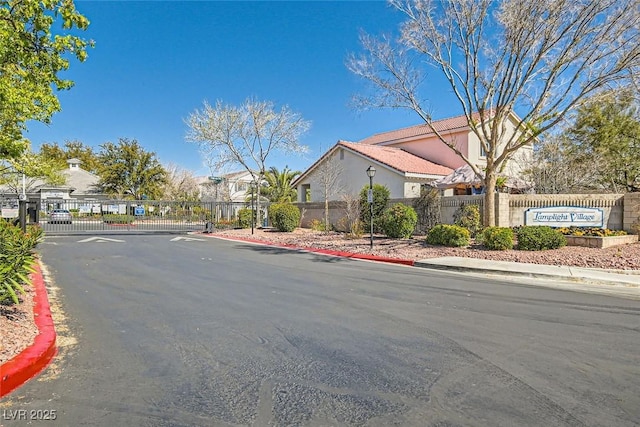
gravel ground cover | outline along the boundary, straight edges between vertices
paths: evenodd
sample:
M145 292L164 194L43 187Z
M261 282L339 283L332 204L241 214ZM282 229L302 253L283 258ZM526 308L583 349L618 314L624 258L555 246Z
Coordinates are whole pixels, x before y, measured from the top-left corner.
M284 233L269 229L256 229L252 235L250 229L233 230L217 231L215 235L232 238L236 237L245 238L278 244L284 244L304 248L317 248L402 259L415 260L451 256L477 258L491 260L553 265L559 265L618 270L640 270L640 243L624 245L603 249L569 246L554 250L540 251L520 251L516 250L500 251L492 251L475 244L467 248L452 248L433 246L426 244L422 235L411 239L391 239L380 236L374 236L374 249L370 251L370 241L368 235L355 239L346 238L343 233L332 232L328 233L297 228L293 233Z

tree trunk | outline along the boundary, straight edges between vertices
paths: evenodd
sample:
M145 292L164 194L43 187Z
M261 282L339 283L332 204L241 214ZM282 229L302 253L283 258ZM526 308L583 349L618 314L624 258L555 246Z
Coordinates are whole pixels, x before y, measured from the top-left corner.
M324 230L325 232L329 231L329 201L327 196L325 196L324 218L325 225Z
M256 228L262 228L261 214L260 205L260 195L261 191L262 175L259 175L255 180L255 187L254 189L255 193L254 197L256 197L256 211L254 214L252 211L252 215L255 214L256 216Z
M487 169L485 172L485 177L484 181L485 191L483 213L483 224L486 228L486 226L496 226L495 209L495 193L497 177L494 169Z

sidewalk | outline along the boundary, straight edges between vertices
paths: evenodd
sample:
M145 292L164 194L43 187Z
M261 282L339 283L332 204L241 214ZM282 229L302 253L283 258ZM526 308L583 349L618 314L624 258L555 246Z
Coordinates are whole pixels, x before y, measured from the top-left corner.
M521 277L527 277L543 279L553 279L586 284L615 286L634 292L640 297L640 271L630 270L620 270L610 271L606 270L576 267L533 264L501 261L493 261L481 259L456 257L445 257L421 260L414 263L416 267L464 272L471 272Z

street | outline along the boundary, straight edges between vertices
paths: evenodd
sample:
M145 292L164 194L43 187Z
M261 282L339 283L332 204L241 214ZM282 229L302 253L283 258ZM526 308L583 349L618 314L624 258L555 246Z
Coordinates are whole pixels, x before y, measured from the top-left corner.
M456 426L632 426L640 424L640 301L539 287L529 284L326 256L198 236L130 235L122 236L72 236L48 238L39 248L66 316L64 328L59 333L60 352L51 368L1 401L0 426L26 425L15 414L33 415L30 425L99 426L361 425ZM46 411L55 411L55 422L35 418Z

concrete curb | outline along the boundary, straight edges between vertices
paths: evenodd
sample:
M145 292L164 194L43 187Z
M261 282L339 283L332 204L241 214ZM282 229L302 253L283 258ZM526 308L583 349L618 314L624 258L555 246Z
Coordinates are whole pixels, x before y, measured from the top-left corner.
M411 260L390 258L372 255L360 254L330 250L301 247L284 244L277 244L251 238L220 236L202 233L206 236L231 241L238 241L269 246L286 248L301 251L348 258L390 263L444 271L464 272L517 277L524 277L540 279L556 279L581 284L604 285L622 287L630 289L640 289L640 275L623 271L602 271L586 268L564 266L544 265L509 262L505 262L498 267L485 262L481 265L461 265L460 262L477 261L479 260L454 257L457 262L448 262L446 258L435 258L415 261ZM493 264L500 264L499 260Z
M405 265L414 267L415 261L411 260L391 258L373 255L361 254L323 249L319 249L283 244L278 244L267 242L261 240L238 237L217 236L214 234L208 234L202 233L204 236L232 241L238 241L269 246L286 248L288 249L321 254L348 258L365 260L389 263Z
M479 260L472 258L445 257L443 258L435 258L416 261L415 266L423 268L497 275L516 277L524 277L542 279L553 279L585 284L616 286L631 289L638 288L640 284L640 276L633 274L627 274L623 272L602 271L587 268L567 266L545 265L496 261L492 264L488 263L476 264Z
M17 355L0 366L0 398L5 396L28 381L42 371L50 362L57 352L56 341L56 334L41 268L39 262L35 266L35 271L31 276L35 291L34 302L34 318L39 331L32 344Z
M422 260L415 263L416 267L431 269L451 271L462 272L482 273L487 274L492 274L516 277L526 277L542 279L561 279L579 282L579 281L583 280L579 277L575 277L559 274L540 272L528 272L510 271L502 269L494 269L486 267L478 267L454 265L445 265L436 263L432 263Z

